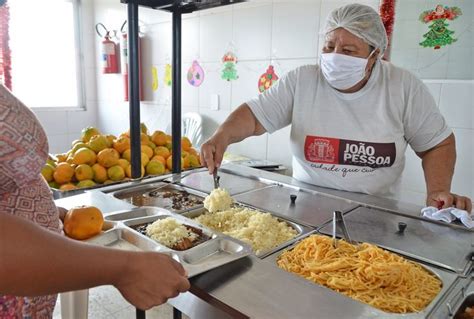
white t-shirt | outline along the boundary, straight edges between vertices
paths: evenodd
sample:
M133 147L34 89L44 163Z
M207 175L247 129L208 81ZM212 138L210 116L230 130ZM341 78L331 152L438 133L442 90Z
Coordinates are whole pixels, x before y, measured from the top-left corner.
M405 152L408 143L417 152L423 152L435 146L448 137L451 133L433 98L424 84L409 72L384 61L377 61L369 81L362 89L355 93L342 93L329 86L318 65L303 66L291 71L283 77L271 88L247 103L255 116L269 134L291 123L291 148L293 156L293 177L298 180L320 186L375 195L394 196L398 191L401 176L405 162Z

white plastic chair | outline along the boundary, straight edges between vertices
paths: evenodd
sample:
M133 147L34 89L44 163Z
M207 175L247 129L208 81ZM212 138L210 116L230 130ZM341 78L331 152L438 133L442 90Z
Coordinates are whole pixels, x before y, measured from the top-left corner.
M202 142L202 118L199 114L194 112L186 113L182 116L182 121L181 132L182 136L185 136L189 138L193 146L199 148ZM171 123L169 123L166 129L166 134L171 134Z

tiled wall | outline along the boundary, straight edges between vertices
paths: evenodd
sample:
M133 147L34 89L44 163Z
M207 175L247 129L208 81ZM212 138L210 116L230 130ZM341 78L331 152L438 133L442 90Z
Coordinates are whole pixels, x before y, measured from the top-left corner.
M319 32L327 15L332 9L354 1L306 0L261 0L183 16L183 61L182 90L183 112L199 112L204 118L203 128L205 137L209 137L220 123L239 105L257 94L257 80L270 63L274 64L277 75L281 75L297 66L316 62L322 41ZM97 79L88 83L88 90L97 90L97 97L88 101L90 118L79 117L75 114L58 115L54 123L68 121L75 126L65 133L52 130L53 144L55 136L67 136L68 143L74 139L75 130L96 123L103 132L117 134L129 128L128 105L123 99L123 79L121 75L103 75L95 65L99 65L99 57L96 53L101 40L94 34L93 25L99 21L112 29L119 29L126 16L126 7L115 0L95 0L93 6L93 16L88 17L85 34L87 50L96 61L89 61L87 74ZM146 36L142 41L145 100L141 105L141 119L152 129L165 129L171 118L170 107L171 89L163 84L165 63L170 63L171 47L171 18L168 13L140 8L140 19L145 26ZM428 81L428 85L449 124L454 128L457 137L458 163L453 185L454 191L474 197L473 146L474 137L473 82L456 82ZM289 126L273 134L254 137L228 148L232 152L255 158L264 158L290 166ZM408 151L406 168L403 177L403 200L422 204L424 200L424 182L420 161L412 151ZM220 76L222 66L220 60L232 41L239 59L237 66L239 80L231 82L223 81ZM206 72L204 83L198 88L190 86L186 80L186 72L194 59L198 60ZM158 69L159 87L155 93L151 88L151 66ZM219 94L220 110L212 110L210 106L210 94ZM360 1L377 8L380 1ZM90 110L96 110L97 118L93 114Z

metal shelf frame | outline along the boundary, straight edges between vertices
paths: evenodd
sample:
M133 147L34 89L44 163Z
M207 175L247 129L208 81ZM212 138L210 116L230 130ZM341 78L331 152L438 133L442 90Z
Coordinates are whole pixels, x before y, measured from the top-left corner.
M128 0L121 0L121 2L127 5L128 25L128 47L129 69L129 111L132 179L137 179L141 177L141 141L140 137L141 131L140 123L139 50L139 6L155 9L167 11L172 13L172 115L171 121L172 131L172 173L181 173L181 76L182 58L181 54L182 44L182 14L190 13L197 11L229 5L247 1L244 0ZM173 319L181 319L181 312L173 307ZM145 312L138 309L136 311L136 318L146 318Z

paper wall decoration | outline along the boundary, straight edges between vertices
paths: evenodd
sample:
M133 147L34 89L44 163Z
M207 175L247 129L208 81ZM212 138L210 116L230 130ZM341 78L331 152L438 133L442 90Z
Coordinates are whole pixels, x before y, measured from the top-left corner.
M191 66L188 71L187 75L187 79L189 83L193 86L198 87L203 83L204 79L204 71L200 65L199 65L198 61L194 60Z
M236 68L237 58L235 55L232 51L228 51L223 57L222 60L223 64L223 68L221 76L222 79L225 80L229 81L238 79L237 71Z
M462 13L460 8L456 7L449 7L441 5L437 5L435 10L429 10L425 11L420 15L419 19L422 23L426 23L433 22L429 27L430 31L424 34L423 37L426 39L418 44L424 47L432 47L435 49L439 49L443 46L451 44L457 41L457 39L452 37L454 31L448 29L449 24L445 20L453 20L459 17Z
M157 68L153 66L152 69L152 90L155 91L157 90L159 86L158 77L158 73Z
M269 65L265 73L260 76L258 83L258 88L260 92L263 92L269 88L279 79L275 72L274 73L274 69L273 65Z
M170 64L168 62L165 67L165 71L164 82L166 86L171 86L172 84L172 68Z

